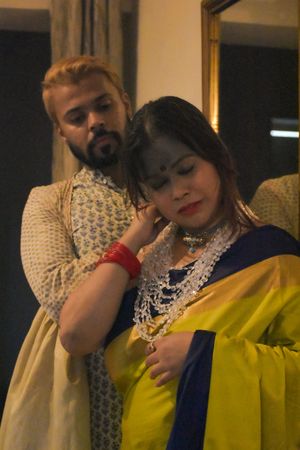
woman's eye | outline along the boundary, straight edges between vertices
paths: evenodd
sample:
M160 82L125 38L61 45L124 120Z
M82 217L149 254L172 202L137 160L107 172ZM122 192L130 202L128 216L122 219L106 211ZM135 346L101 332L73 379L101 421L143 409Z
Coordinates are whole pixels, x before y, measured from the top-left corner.
M150 188L150 189L154 190L158 190L162 188L166 183L166 180L163 180L159 181L151 183Z
M178 170L178 174L180 175L184 175L189 173L194 169L194 165L190 165L192 166L183 167Z

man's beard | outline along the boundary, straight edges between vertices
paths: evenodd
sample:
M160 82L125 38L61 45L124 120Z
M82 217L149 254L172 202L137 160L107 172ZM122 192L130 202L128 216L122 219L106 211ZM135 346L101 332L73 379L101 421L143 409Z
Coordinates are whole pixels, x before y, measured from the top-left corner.
M120 159L120 153L122 145L122 140L121 135L117 132L108 132L102 129L96 132L94 137L88 145L86 154L82 149L69 141L67 143L73 155L80 161L84 164L94 169L102 169L114 166L119 163ZM98 150L94 151L97 144L97 139L103 136L109 136L116 142L112 149L112 144L109 143L105 145L101 146L101 150L98 154Z

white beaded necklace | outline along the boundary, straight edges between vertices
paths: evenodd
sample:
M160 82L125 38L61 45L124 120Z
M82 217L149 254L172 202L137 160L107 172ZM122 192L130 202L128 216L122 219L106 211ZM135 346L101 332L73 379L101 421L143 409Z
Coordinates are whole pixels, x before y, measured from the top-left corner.
M233 243L237 238L237 233L233 234L231 229L228 224L220 227L206 245L203 252L198 260L192 265L187 267L183 280L174 284L170 282L170 278L169 271L171 267L172 256L171 251L178 228L176 224L170 224L165 230L162 237L152 248L150 252L146 255L142 265L142 269L138 287L139 292L135 303L134 312L135 310L134 319L139 336L143 339L149 342L153 342L165 334L175 320L182 315L191 299L202 287L209 278L217 262L221 256ZM158 317L154 321L153 312L158 313Z

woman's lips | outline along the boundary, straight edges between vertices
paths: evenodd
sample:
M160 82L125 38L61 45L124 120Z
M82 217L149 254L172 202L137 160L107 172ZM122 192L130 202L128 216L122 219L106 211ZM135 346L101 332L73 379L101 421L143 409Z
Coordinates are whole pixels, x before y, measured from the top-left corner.
M185 215L191 215L199 211L199 207L200 207L202 200L195 202L182 207L182 208L179 209L178 213Z

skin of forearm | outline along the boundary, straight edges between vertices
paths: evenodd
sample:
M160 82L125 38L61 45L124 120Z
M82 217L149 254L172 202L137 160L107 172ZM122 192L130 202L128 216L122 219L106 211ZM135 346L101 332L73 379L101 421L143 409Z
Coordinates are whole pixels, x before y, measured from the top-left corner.
M96 350L112 327L120 306L125 291L128 285L129 279L129 274L123 267L115 263L104 263L99 265L91 275L74 291L69 296L62 309L60 316L60 337L62 344L67 351L74 355L83 355ZM141 244L137 238L134 229L129 229L119 241L125 245L135 254L140 250Z

